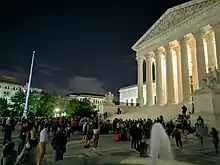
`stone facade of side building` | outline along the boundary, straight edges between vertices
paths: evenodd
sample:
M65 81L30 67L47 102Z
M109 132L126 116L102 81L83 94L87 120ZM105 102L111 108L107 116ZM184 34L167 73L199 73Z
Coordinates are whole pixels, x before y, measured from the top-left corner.
M138 85L136 84L134 85L126 86L119 89L119 99L120 105L133 106L138 106ZM147 104L147 96L146 89L147 83L143 83L143 90L144 104ZM156 104L156 83L153 83L152 89L153 91L153 103Z
M0 98L4 98L8 100L10 102L11 97L15 95L15 93L19 91L20 90L24 91L25 90L24 87L25 84L19 84L16 80L16 79L11 77L1 76L0 79ZM41 89L35 88L31 88L31 91L39 91L39 92L43 90Z

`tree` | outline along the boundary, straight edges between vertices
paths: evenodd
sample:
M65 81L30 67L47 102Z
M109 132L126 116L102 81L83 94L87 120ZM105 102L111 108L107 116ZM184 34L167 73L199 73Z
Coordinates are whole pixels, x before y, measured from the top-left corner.
M0 98L0 116L5 117L10 116L9 105L7 99L4 98Z
M41 92L35 91L31 91L29 97L28 107L28 111L31 112L36 113L40 107L40 101L42 94Z
M23 114L25 104L25 100L26 96L24 92L21 90L20 90L16 93L15 94L15 95L11 97L11 101L10 108L11 108L10 113L11 111L10 115L13 116L22 116Z
M71 100L68 105L67 108L67 114L71 116L76 116L87 117L91 117L89 116L93 115L94 111L94 107L95 108L91 103L89 100L80 101L75 99L73 100Z
M67 97L63 96L57 96L59 95L55 96L55 101L56 99L55 104L55 108L59 108L60 110L59 114L60 112L60 114L66 111L67 109L68 103L69 105L69 99L68 101Z
M75 100L70 100L67 106L66 112L68 116L72 116L74 111L75 111L76 108L77 110L78 104L78 100L74 99Z
M36 116L51 116L54 114L54 110L56 103L55 105L56 101L56 97L52 94L46 92L42 92L41 95L40 99L39 100L39 106L36 112Z

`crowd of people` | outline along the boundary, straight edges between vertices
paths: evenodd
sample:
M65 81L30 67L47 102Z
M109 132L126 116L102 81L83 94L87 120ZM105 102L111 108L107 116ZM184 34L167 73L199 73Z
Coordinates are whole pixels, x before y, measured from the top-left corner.
M116 140L131 140L131 149L137 151L135 150L139 150L141 143L141 141L149 141L150 137L151 129L152 125L157 122L161 123L170 139L175 139L177 149L178 148L182 148L183 146L182 138L183 138L187 139L188 135L196 135L200 141L201 147L202 149L203 147L203 140L205 136L211 135L213 140L213 143L215 148L215 152L218 153L218 148L219 140L218 131L213 127L209 135L208 130L208 129L204 122L203 117L199 116L196 121L196 124L192 125L190 118L191 113L190 111L187 115L187 110L186 106L182 106L182 113L178 115L177 119L173 121L173 120L168 121L166 124L162 115L156 119L155 120L149 119L151 118L145 119L131 120L114 119L113 124L113 129L116 134L115 139Z
M2 132L4 133L3 152L1 162L2 165L27 165L32 164L41 165L43 162L46 150L46 145L49 143L54 152L54 160L58 161L63 159L63 156L66 151L66 145L69 138L75 133L82 135L82 140L85 144L84 148L92 148L94 151L97 148L100 134L111 133L115 133L115 141L131 141L131 149L140 152L141 145L149 141L151 132L152 125L157 122L161 123L170 139L175 139L177 149L183 147L182 137L187 138L188 135L194 133L200 140L202 149L203 147L203 139L208 133L206 126L205 126L203 118L199 116L195 125L192 124L190 118L190 113L187 114L187 109L184 105L182 108L182 112L175 121L171 120L166 123L162 115L154 120L149 118L147 119L130 120L132 119L124 120L116 118L111 122L108 120L100 120L99 116L93 117L82 117L70 118L66 117L58 118L38 118L31 114L26 119L0 119L0 123L2 124ZM17 125L20 125L20 132L18 148L15 150L15 144L12 140L12 133L15 129ZM218 153L218 144L219 142L218 131L213 127L211 133L216 153Z
M98 122L99 124L97 117L85 118L78 117L74 118L69 118L65 117L59 118L37 118L33 115L29 115L27 119L22 119L14 118L8 119L10 118L1 119L2 127L2 131L4 134L3 149L3 153L1 161L1 165L34 165L32 164L41 165L43 162L46 150L46 146L49 142L54 152L54 160L56 161L63 160L63 156L66 151L66 145L69 138L70 140L70 136L76 132L85 136L85 148L93 147L94 151L98 144L99 133ZM15 144L12 140L12 133L15 129L16 125L20 125L21 127L20 129L19 142L17 150L15 148Z

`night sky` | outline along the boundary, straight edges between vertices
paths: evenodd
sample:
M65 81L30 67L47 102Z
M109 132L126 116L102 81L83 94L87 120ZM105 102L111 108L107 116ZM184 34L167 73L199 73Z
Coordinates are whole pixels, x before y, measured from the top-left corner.
M27 1L23 0L7 0L7 5L4 0L0 4L0 75L16 77L21 84L27 82L31 58L33 50L36 50L36 57L33 76L32 86L59 93L60 94L65 94L74 92L103 93L110 91L117 95L117 92L120 87L137 83L135 53L130 48L168 8L186 2L186 0L108 0L81 0L77 1L69 0L31 0Z

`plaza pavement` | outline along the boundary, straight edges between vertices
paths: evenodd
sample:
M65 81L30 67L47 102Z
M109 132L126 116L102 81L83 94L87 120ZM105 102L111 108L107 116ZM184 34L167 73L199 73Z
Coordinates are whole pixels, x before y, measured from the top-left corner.
M131 151L130 146L130 142L114 142L114 135L100 135L98 147L94 152L91 148L87 149L84 149L84 143L81 142L82 137L78 135L74 135L71 139L67 144L67 152L65 153L64 160L54 163L53 158L53 151L48 143L45 161L46 164L55 164L60 165L58 164L67 165L73 163L79 165L89 164L90 165L94 164L115 163L119 163L125 160L131 160L139 162L140 159L138 153ZM183 143L184 147L181 149L176 149L174 140L171 140L174 155L176 160L182 162L200 165L220 165L220 157L215 153L212 142L212 138L208 137L204 139L204 150L201 149L199 140L193 137L186 140L183 139ZM16 144L17 149L19 139L17 133L13 133L13 140ZM3 137L0 133L0 143L4 142L3 141Z
M81 141L70 141L67 146L67 152L65 153L65 157L63 161L56 162L56 163L52 162L53 164L60 165L58 164L66 165L70 164L85 165L85 164L89 165L106 164L106 163L111 164L116 164L128 159L132 160L138 163L140 159L145 159L139 157L138 153L130 151L130 142L114 142L113 135L101 135L100 141L97 149L94 151L91 149L84 149ZM183 141L184 149L177 149L174 144L174 140L170 140L173 148L173 152L176 160L183 163L195 164L200 165L215 165L220 164L220 160L219 156L214 151L211 138L207 137L204 141L204 149L202 150L198 139L193 138ZM48 164L51 164L51 161L48 161Z

